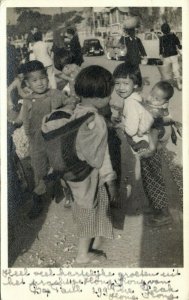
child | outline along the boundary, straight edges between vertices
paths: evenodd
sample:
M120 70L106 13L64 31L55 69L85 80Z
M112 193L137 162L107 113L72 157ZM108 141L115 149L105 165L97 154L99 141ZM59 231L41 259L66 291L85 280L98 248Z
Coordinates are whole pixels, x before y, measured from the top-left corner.
M178 38L173 32L172 34L170 27L168 23L164 23L161 27L161 31L163 32L163 36L160 37L160 56L163 57L163 65L167 65L171 64L172 70L172 72L177 83L177 87L180 91L182 88L182 86L180 73L180 69L178 61L178 49L182 49L182 47Z
M68 83L63 89L63 93L64 91L68 96L72 96L76 97L74 86L75 82L76 75L77 76L81 69L78 65L71 63L66 63L63 67L62 72L61 74L57 74L57 77L65 79Z
M138 70L140 76L141 84L142 82L142 78L139 65L140 65L141 61L141 57L142 58L146 59L147 55L141 40L137 37L135 35L135 28L126 28L124 25L123 32L123 37L122 35L119 41L118 46L126 47L127 48L127 52L125 56L125 63L130 64Z
M84 62L83 58L82 51L78 35L75 29L73 28L68 28L66 32L66 37L70 40L69 44L70 48L70 53L73 59L73 63L77 64L79 67Z
M168 103L169 99L173 96L174 90L170 83L163 81L159 82L153 87L151 92L147 100L144 102L141 96L136 90L138 87L140 78L136 69L128 65L122 64L115 69L114 73L115 77L120 76L119 74L122 73L123 78L116 78L115 89L118 95L122 98L128 101L124 100L123 115L121 127L123 127L124 131L128 136L128 140L132 145L132 149L142 156L146 156L151 155L151 152L156 150L158 141L158 137L160 129L164 131L163 126L159 127L158 126L158 130L153 126L155 119L157 124L160 117L162 120L161 125L163 121L171 121L168 110Z
M124 64L120 64L115 70L113 74L115 81L115 90L120 97L124 99L123 118L123 124L121 126L128 136L133 138L128 140L129 143L131 139L132 147L134 146L133 137L139 138L136 134L146 133L152 125L154 121L152 114L141 105L142 99L140 95L135 91L140 81L140 75L136 69L131 66ZM141 157L141 172L144 190L153 209L154 215L150 221L150 224L157 226L168 224L171 220L168 208L168 204L164 180L163 181L162 173L161 158L160 153L157 149L158 145L158 141L159 129L154 128L152 132L148 134L149 140L143 141L144 137L142 135L142 143L149 144L149 149L147 157ZM143 144L140 148L144 148Z
M30 145L30 149L31 163L34 171L35 187L33 193L33 206L31 210L28 215L31 219L37 218L41 212L43 207L42 200L43 196L46 191L46 187L44 182L44 178L47 174L49 167L45 144L41 134L41 126L43 117L54 109L64 105L69 105L69 99L62 95L60 91L56 90L52 90L48 88L48 79L47 72L44 66L40 61L34 60L35 61L28 62L25 66L24 73L25 79L27 86L31 89L32 93L23 101L23 124L25 132L29 140Z
M8 91L7 89L8 97L8 108L11 110L17 110L19 102L19 100L27 97L31 92L31 91L26 85L24 82L24 64L22 64L18 67L17 74L17 75L13 82L8 86ZM15 101L15 93L17 94L16 97L17 98Z
M100 237L113 238L112 225L109 206L108 192L113 196L112 184L116 177L111 164L108 146L107 126L103 116L99 114L99 110L108 105L114 84L113 78L110 72L102 67L95 65L84 68L76 78L75 91L80 99L81 103L77 105L75 110L68 120L64 110L65 118L56 123L59 128L52 130L48 133L48 125L50 130L55 122L53 120L51 126L52 114L44 118L42 129L43 135L46 139L48 143L47 147L49 152L49 160L52 161L53 169L62 176L70 188L72 193L73 199L72 207L74 220L77 226L79 240L78 251L76 261L78 264L95 263L96 259L94 253L99 253L98 247L100 241ZM93 238L95 238L93 245L93 253L90 253L90 246ZM63 122L63 127L59 127L61 122Z
M47 70L48 77L49 81L49 85L51 89L56 89L57 86L55 77L53 64L53 60L51 56L51 50L48 45L48 44L43 41L42 40L42 33L40 32L36 32L34 35L34 40L33 51L34 59L35 59L43 63L43 64Z

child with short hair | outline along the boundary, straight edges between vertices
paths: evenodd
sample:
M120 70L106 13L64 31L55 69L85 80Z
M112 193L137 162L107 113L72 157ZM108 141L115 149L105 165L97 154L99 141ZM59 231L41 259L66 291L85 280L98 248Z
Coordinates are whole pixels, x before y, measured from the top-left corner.
M164 110L163 106L167 101L170 96L174 93L166 91L172 91L171 87L166 85L166 89L162 90L163 84L157 84L152 90L152 92L148 100L151 103L146 103L146 109L142 104L142 97L136 90L140 81L140 75L138 75L138 70L127 64L120 64L115 70L113 74L115 81L115 88L116 92L124 101L122 124L117 126L122 128L127 135L128 141L133 149L136 151L142 149L140 164L141 162L141 172L144 190L153 209L154 215L151 221L151 225L163 225L169 223L171 220L168 208L168 204L164 180L163 179L160 153L157 148L159 143L159 128L152 128L154 121L154 111L159 114L162 109ZM157 103L160 104L154 108ZM136 145L140 147L135 148Z
M161 27L161 32L162 30L163 34L161 37L160 35L160 41L159 45L160 57L162 57L164 66L169 65L171 65L172 73L176 81L178 90L182 90L182 85L180 72L180 68L178 60L178 51L182 49L182 46L179 39L175 34L176 33L171 32L171 29L168 23L164 22Z
M46 188L45 184L44 179L48 172L49 166L45 143L41 134L41 128L42 120L45 115L49 113L53 110L59 107L67 105L72 108L73 106L69 106L69 99L63 95L59 90L53 90L48 88L48 78L46 69L40 61L34 60L29 62L25 66L24 71L24 75L26 84L32 92L28 97L24 99L23 104L23 114L22 116L24 129L30 143L30 149L31 163L34 172L35 186L33 193L33 206L28 215L32 219L37 218L41 212L43 208L43 196L46 192Z
M66 60L65 58L65 64L64 64L62 69L62 73L57 74L56 76L65 80L68 82L64 88L63 87L63 92L67 94L65 95L71 96L75 96L73 97L77 98L75 91L74 85L75 83L75 79L78 74L81 70L81 67L71 62L73 61L68 59Z
M73 217L77 227L79 242L76 263L80 264L93 263L98 262L96 255L100 253L104 256L103 252L98 250L100 237L113 238L108 192L113 197L113 191L112 186L113 182L116 178L116 175L112 168L108 146L108 135L106 123L103 116L99 114L100 110L108 105L114 85L114 81L111 73L101 66L93 65L83 69L76 78L75 87L75 91L79 98L81 103L77 105L74 111L70 116L70 119L63 119L64 125L56 130L48 132L48 124L52 119L52 115L45 117L42 128L43 135L48 139L49 158L54 162L53 169L62 176L70 188L72 193L73 199L72 205ZM56 147L57 154L54 154L57 159L53 160L51 147L55 147L55 141L58 143ZM92 249L89 248L94 237ZM60 121L56 123L59 127Z
M13 110L17 111L18 109L19 100L27 97L31 92L31 91L26 85L24 82L24 64L22 64L18 67L17 71L17 75L14 80L8 87L7 91L8 95L8 111L13 109ZM14 93L16 92L17 99L15 100Z

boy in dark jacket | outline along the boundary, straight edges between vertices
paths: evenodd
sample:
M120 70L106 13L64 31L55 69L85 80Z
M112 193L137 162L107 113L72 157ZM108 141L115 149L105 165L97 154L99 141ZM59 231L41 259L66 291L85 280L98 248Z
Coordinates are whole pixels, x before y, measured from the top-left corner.
M160 37L160 56L162 56L164 65L172 64L172 72L175 79L177 83L177 87L180 91L182 88L180 72L180 67L178 61L178 49L182 49L179 39L173 32L172 34L170 27L168 23L164 23L161 27L161 31L163 32L163 36Z

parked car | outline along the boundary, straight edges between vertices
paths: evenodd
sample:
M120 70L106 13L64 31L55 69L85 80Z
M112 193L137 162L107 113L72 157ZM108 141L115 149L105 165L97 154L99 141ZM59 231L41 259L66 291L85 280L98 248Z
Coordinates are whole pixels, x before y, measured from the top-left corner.
M125 48L121 47L118 47L118 43L121 37L121 35L119 34L115 34L117 35L108 36L106 42L105 41L106 51L106 55L107 59L122 60L126 59L125 58Z
M87 39L85 40L84 41L82 50L83 52L83 54L90 56L90 55L94 56L103 55L104 53L104 51L101 44L100 45L100 41L97 39Z

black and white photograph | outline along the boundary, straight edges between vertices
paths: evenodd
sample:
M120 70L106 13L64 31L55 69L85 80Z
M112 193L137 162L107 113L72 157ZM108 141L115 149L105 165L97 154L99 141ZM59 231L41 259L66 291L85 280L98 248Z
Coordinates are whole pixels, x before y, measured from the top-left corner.
M135 268L148 270L155 269L158 273L161 268L171 270L170 277L180 275L179 268L184 268L183 189L183 52L183 6L176 1L174 6L132 6L131 1L122 7L77 6L53 7L15 6L6 8L6 87L5 98L7 117L6 133L7 165L7 265L9 270L20 269L63 270L96 269L112 270L116 268L130 269ZM169 289L160 296L148 293L148 298L143 293L140 297L132 298L130 292L109 294L104 288L103 299L153 299L157 296L161 299L189 299L177 297L177 290L168 284ZM49 296L51 292L41 288L39 294ZM93 286L93 292L98 298L102 295ZM33 283L32 294L37 294L37 285ZM146 283L142 283L144 293L147 293ZM76 286L72 292L76 298Z

